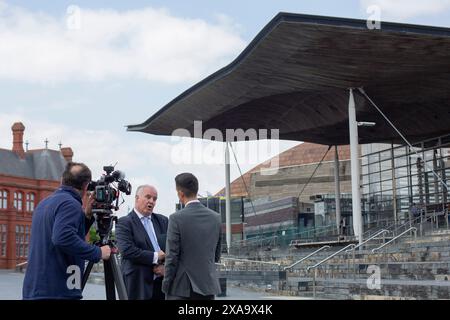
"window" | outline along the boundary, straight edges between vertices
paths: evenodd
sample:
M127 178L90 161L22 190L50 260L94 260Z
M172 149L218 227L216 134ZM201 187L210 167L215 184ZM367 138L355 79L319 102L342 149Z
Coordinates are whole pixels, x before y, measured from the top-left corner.
M15 232L16 238L15 236L16 240L16 258L19 258L20 257L19 253L20 247L20 229L19 225L16 225L15 229L16 233Z
M8 205L8 192L5 190L0 190L0 209L7 209Z
M28 193L26 196L26 211L28 212L32 212L34 210L35 206L35 195L32 193Z
M28 247L29 243L30 235L30 226L16 225L16 257L19 258L27 258L29 249Z
M18 211L22 211L23 209L22 203L23 201L23 196L21 192L15 192L14 195L14 206Z
M7 247L7 225L5 224L0 224L0 256L2 257L6 257Z
M31 227L27 226L25 228L25 243L28 244L30 240L30 228Z

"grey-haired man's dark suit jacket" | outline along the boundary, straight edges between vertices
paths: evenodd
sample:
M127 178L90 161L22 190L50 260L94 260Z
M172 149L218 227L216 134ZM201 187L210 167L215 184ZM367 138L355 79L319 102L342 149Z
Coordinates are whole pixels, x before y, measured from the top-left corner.
M122 270L129 300L145 300L153 298L154 290L154 286L153 259L155 250L147 233L142 223L133 209L127 216L121 218L116 226L116 234L117 244L122 255ZM159 214L152 213L152 217L153 225L160 248L165 252L166 234L168 226L168 217Z
M192 291L200 295L205 296L216 295L220 293L220 287L215 263L220 260L220 253L221 243L220 239L221 229L221 219L219 214L205 207L200 202L194 202L189 204L183 209L173 214L169 218L169 223L167 235L166 250L165 275L162 286L162 290L168 295L173 296L190 298Z

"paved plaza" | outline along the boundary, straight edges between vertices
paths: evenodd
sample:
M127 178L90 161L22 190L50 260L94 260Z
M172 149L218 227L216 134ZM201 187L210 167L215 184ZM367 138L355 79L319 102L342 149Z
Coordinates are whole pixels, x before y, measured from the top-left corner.
M21 300L22 296L22 288L24 273L20 273L9 270L0 270L0 300ZM227 297L218 297L217 300L254 300L293 299L297 299L300 297L286 297L274 296L264 292L257 292L241 288L229 287L227 290ZM104 285L88 283L83 294L85 300L106 300Z

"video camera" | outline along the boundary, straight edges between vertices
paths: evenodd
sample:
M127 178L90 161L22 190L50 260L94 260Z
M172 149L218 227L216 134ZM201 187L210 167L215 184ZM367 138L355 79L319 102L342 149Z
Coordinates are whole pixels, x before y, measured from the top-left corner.
M110 166L106 166L102 169L107 173L104 175L97 181L91 181L88 186L88 191L95 191L95 203L93 209L104 209L109 210L113 209L117 211L119 209L117 205L113 207L112 203L119 198L119 193L123 192L127 195L131 195L131 190L132 188L130 183L124 179L125 175L120 171L114 171L114 167ZM114 182L118 182L117 189L116 189L110 185Z
M97 181L91 181L88 186L88 191L94 192L94 202L92 206L92 211L96 219L96 231L101 240L94 242L98 246L110 245L111 249L111 256L109 260L103 261L106 296L108 300L115 300L116 294L116 289L121 300L127 300L128 296L117 256L118 250L113 239L109 239L112 233L113 221L117 222L117 217L113 215L112 209L116 211L119 209L119 201L120 191L130 196L132 189L131 184L125 180L125 175L119 171L114 171L114 166L106 166L102 168L106 173ZM94 264L91 260L87 266L82 278L82 289L84 289ZM114 200L117 203L113 204Z
M131 184L125 180L125 174L118 170L114 171L114 166L104 166L103 169L106 173L99 180L90 182L88 186L88 191L94 192L94 197L95 201L92 208L92 212L96 215L97 227L97 232L102 243L107 243L109 240L109 236L112 229L112 223L113 219L112 214L112 210L119 211L119 201L120 191L130 196L132 189ZM117 186L112 185L116 182ZM113 204L114 200L117 203Z

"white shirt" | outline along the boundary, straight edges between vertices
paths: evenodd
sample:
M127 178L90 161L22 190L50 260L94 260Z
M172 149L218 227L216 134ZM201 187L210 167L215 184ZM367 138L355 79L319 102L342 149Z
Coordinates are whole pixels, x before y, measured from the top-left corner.
M147 217L145 216L139 212L135 207L134 210L139 218L139 219L144 226L144 223L142 218ZM153 264L157 264L158 262L158 254L159 253L155 252L154 251ZM151 213L148 217L150 218L151 217ZM155 237L156 239L156 234Z
M194 203L200 203L200 201L196 199L197 200L192 200L186 203L185 206L186 208L189 204Z

